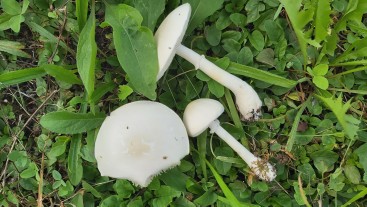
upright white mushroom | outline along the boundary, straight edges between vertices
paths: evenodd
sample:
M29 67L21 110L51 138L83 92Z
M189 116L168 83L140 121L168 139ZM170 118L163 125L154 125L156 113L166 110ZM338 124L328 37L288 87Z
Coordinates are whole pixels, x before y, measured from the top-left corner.
M198 99L188 104L184 112L183 120L187 130L188 134L192 137L196 137L209 127L211 133L215 133L233 149L248 165L254 173L256 175L261 179L267 181L271 181L275 179L276 175L276 171L274 167L266 161L254 155L242 145L230 134L226 130L221 127L217 118L224 112L224 108L222 104L215 100L201 98L203 99Z
M175 54L177 54L185 59L194 65L196 69L199 69L213 79L232 91L236 97L236 104L241 115L242 120L257 120L261 114L260 109L262 102L253 88L244 81L220 68L206 59L204 55L200 55L181 44L184 35L188 24L191 12L191 5L187 3L178 7L167 16L161 24L155 34L155 38L157 42L159 67L159 72L157 77L158 81L163 75L169 66Z
M189 143L187 133L184 124L178 115L166 106L157 102L147 101L137 101L122 106L112 112L104 121L98 133L95 145L95 156L97 160L98 168L102 176L109 176L115 178L127 179L140 186L146 187L154 176L165 170L169 169L179 164L181 159L189 153Z

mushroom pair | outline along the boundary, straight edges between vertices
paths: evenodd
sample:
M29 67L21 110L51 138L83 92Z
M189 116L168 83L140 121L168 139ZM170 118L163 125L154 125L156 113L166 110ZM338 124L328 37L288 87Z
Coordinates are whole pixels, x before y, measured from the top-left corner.
M103 123L97 136L95 147L95 155L100 173L105 176L127 179L143 187L147 186L153 177L163 171L178 165L181 159L189 153L188 132L191 137L197 136L208 127L237 152L242 159L246 162L259 178L269 181L275 179L275 171L272 165L256 157L220 126L217 119L224 110L223 106L217 101L209 99L199 99L190 103L184 111L184 124L176 113L163 104L150 101L137 101L121 106L110 114ZM235 94L237 106L243 120L257 120L260 115L260 109L262 102L253 88L239 78L223 70L207 60L204 56L200 55L181 44L190 17L191 9L190 5L186 3L177 8L169 14L159 27L155 35L158 50L159 72L157 77L158 81L167 69L176 53L193 64L196 69L200 69L210 77L231 90Z
M257 120L261 114L260 110L262 103L258 95L254 89L244 81L220 68L206 59L204 55L200 55L181 44L184 35L187 28L191 12L191 5L187 3L178 7L167 16L161 24L155 34L158 50L159 70L157 78L159 80L168 68L175 54L177 54L194 65L195 69L199 69L214 80L231 90L235 96L236 104L242 120ZM216 133L224 141L244 160L258 177L264 180L269 181L273 180L276 175L274 167L267 162L255 156L243 146L232 136L221 127L217 119L224 110L223 106L217 101L209 99L199 99L190 103L185 110L184 115L184 123L190 136L195 137L202 133L205 129L209 127L212 133Z

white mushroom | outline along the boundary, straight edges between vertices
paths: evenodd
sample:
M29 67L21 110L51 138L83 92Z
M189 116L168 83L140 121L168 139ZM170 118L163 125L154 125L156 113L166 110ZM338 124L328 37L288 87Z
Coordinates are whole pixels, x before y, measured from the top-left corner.
M190 137L195 137L202 133L206 128L210 127L210 133L215 133L233 149L248 165L254 173L261 179L266 181L270 181L274 180L276 176L276 172L274 167L266 161L259 158L254 155L242 145L230 134L226 130L221 127L217 118L224 112L224 108L221 103L215 100L201 98L203 99L198 99L188 104L184 112L183 120L186 127L188 133Z
M187 3L178 7L167 16L161 24L155 34L155 38L157 42L158 53L159 69L157 80L161 78L169 66L173 58L176 53L194 65L196 69L199 69L213 79L232 91L236 97L236 103L241 116L242 120L257 120L261 114L260 109L262 102L253 88L244 81L220 68L206 59L204 55L200 55L181 44L184 35L188 24L191 12L191 5Z
M166 106L160 103L149 101L137 101L122 106L112 112L104 121L98 133L95 145L95 156L97 160L98 168L102 176L109 176L115 178L127 179L140 186L145 187L149 184L153 177L163 171L171 168L179 164L181 159L189 153L189 143L187 133L184 124L178 115Z

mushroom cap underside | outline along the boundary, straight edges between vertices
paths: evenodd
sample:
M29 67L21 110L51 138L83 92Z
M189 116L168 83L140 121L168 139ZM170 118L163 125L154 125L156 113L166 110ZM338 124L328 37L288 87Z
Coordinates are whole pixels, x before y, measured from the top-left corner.
M165 18L157 30L155 34L155 39L157 43L159 70L157 77L157 81L162 77L164 73L168 68L171 63L174 56L176 52L176 49L181 42L183 38L187 28L190 17L191 11L191 7L189 3L185 3L174 10Z
M147 186L153 177L161 172L171 168L179 164L181 159L189 153L189 143L187 133L184 124L178 115L166 106L158 102L146 101L137 101L122 106L113 111L104 121L98 133L95 145L95 155L101 175L117 178L127 179L143 187Z
M215 120L224 112L224 108L222 104L215 100L206 98L202 98L193 101L188 104L184 111L183 120L186 127L188 133L190 137L195 137L202 133L206 129L208 128L211 123Z

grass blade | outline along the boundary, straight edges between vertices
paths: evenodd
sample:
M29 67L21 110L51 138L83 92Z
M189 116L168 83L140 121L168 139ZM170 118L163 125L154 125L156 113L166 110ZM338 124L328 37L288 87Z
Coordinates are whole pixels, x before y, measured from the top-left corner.
M81 85L82 83L80 79L71 71L61 66L55 65L45 65L41 67L44 68L45 72L50 75L54 77L57 80L62 81L66 83L73 84L77 84Z
M289 152L291 152L295 139L297 130L301 116L306 107L310 101L311 97L311 95L302 105L300 109L298 111L294 119L292 126L291 133L290 131L289 136L285 149Z
M230 202L231 206L242 206L241 204L230 190L223 180L221 176L217 173L213 166L212 166L208 160L206 160L206 163L213 174L215 178L218 183L224 194L228 200Z
M30 55L22 51L21 49L24 49L24 45L21 44L21 43L13 41L1 40L0 41L0 51L1 51L14 55L21 57L28 58L32 57Z
M364 198L367 194L367 188L366 188L359 193L353 197L344 204L340 207L345 207L350 205L354 202L361 198Z
M273 74L269 72L265 71L259 69L244 65L232 62L231 63L228 68L227 71L233 74L240 75L252 78L263 81L268 83L287 88L291 89L292 88L297 84L297 82L277 75Z
M79 29L79 31L82 31L87 20L88 6L88 0L76 0L76 15L78 23Z
M8 72L0 75L0 89L3 88L7 87L11 85L17 84L29 81L33 79L42 77L42 76L46 75L46 74L45 70L41 67L35 67L37 68L32 68L19 70L15 71Z

